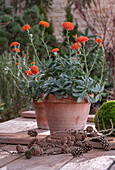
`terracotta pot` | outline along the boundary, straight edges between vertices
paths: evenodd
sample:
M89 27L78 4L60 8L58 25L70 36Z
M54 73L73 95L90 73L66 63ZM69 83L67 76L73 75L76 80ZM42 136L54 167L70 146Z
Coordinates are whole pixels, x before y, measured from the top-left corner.
M49 129L48 123L47 120L45 111L44 107L44 103L42 102L38 102L34 100L33 99L33 104L35 111L36 117L38 128L43 129Z
M51 135L52 138L60 138L69 134L65 133L64 132L65 130L72 130L70 129L79 130L83 130L86 124L88 116L90 109L90 107L91 103L88 103L84 100L81 101L83 102L77 103L76 100L69 96L68 98L64 98L64 96L61 100L56 98L55 95L51 94L50 94L45 98L44 102L46 114L48 122ZM62 132L64 133L54 133L57 131L64 131Z

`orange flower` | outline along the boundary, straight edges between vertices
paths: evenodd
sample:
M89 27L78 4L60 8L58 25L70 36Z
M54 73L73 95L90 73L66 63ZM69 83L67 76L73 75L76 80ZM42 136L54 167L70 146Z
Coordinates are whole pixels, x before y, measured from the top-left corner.
M31 68L31 72L34 74L39 74L39 70L37 66L32 66Z
M64 22L62 25L64 29L69 30L73 30L74 26L71 22Z
M54 48L54 50L53 48L51 52L53 53L59 51L59 49L58 48Z
M72 49L74 50L78 50L80 48L81 44L75 43L72 45Z
M25 75L32 75L32 72L29 70L28 69L25 73Z
M18 63L16 63L16 66L20 64Z
M47 27L48 28L49 27L49 23L45 21L40 21L39 24L40 25L44 26L42 27Z
M15 46L21 43L16 42L13 42L9 45L12 47L13 46Z
M35 62L31 62L31 64L35 64Z
M77 61L77 57L76 59L74 56L73 61Z
M25 31L30 29L30 26L29 25L25 25L22 27L22 31Z
M100 47L103 47L103 44L101 44Z
M21 55L24 57L25 57L25 54Z
M73 38L77 37L77 34L76 34L72 36Z
M88 41L88 37L82 36L80 38L79 36L76 40L76 42L84 44L84 43Z
M97 44L100 43L104 42L101 40L103 39L97 39L95 40Z
M16 48L11 50L14 52L16 51L20 52L20 49Z

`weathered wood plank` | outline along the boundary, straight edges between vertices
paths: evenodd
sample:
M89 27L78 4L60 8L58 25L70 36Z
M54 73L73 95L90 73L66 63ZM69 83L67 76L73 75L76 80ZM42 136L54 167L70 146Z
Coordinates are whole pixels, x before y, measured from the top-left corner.
M63 165L69 161L73 158L71 155L67 154L61 154L59 155L48 155L50 156L45 155L38 157L33 156L35 157L33 157L29 160L24 157L21 157L21 158L10 163L3 167L6 168L8 170L56 170L63 166Z
M25 154L17 155L19 154L12 155L5 151L2 151L0 148L0 168L2 168L2 167L7 165L7 164L20 158ZM12 152L12 151L16 151L16 145L7 145L2 148L5 149ZM26 149L25 145L24 148L23 146L24 150Z
M31 141L33 137L30 136L26 133L0 133L0 143L13 144L27 144ZM50 132L48 131L44 131L46 132L38 133L37 138L40 140L44 138L50 134Z
M36 119L31 119L19 117L19 118L14 119L1 123L0 124L0 133L14 133L23 131L27 131L28 130L37 128L37 124Z
M25 111L21 113L21 117L30 118L36 118L35 113L35 111L30 111L32 110L28 111ZM89 122L93 122L94 120L94 116L96 115L89 115L88 118L87 122L88 121Z

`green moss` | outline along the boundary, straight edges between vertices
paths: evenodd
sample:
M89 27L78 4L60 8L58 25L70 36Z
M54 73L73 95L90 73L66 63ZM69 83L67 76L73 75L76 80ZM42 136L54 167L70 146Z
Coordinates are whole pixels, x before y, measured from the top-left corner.
M104 124L106 129L112 128L111 127L110 119L112 119L113 125L115 130L115 100L111 100L113 101L109 101L105 103L100 107L95 116L94 121L96 129L98 130L98 119L99 121L99 126L100 130L104 130L104 128L103 124ZM115 136L115 132L113 132L112 135Z

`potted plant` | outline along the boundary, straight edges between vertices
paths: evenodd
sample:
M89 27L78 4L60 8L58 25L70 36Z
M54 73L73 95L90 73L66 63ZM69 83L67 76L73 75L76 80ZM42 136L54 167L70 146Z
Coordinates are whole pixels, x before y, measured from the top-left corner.
M70 22L64 22L62 26L67 32L66 34L67 46L61 49L56 47L50 52L44 39L45 35L45 29L49 27L49 23L44 21L40 21L39 24L42 27L41 40L46 49L48 57L45 59L40 60L37 55L35 47L33 43L33 36L31 33L30 26L26 24L23 28L23 31L26 31L29 37L31 43L34 49L35 56L36 69L40 68L39 69L39 74L33 74L31 75L27 74L29 78L32 77L32 90L34 87L33 81L36 80L36 87L40 90L35 91L37 92L39 91L39 95L42 95L42 99L44 103L45 107L46 114L52 138L58 138L64 135L64 131L62 134L61 131L73 129L75 130L84 129L87 119L89 113L90 107L91 102L96 102L100 99L103 94L104 88L103 76L104 64L104 50L101 39L91 40L84 36L78 38L77 35L72 35L75 39L75 43L71 43L69 40L70 36L69 33L75 26ZM96 60L100 60L100 64L102 68L101 70L100 77L94 76L95 77L90 77L91 72L96 65ZM88 55L92 52L92 65L89 67L87 63ZM59 134L55 132L60 131Z

